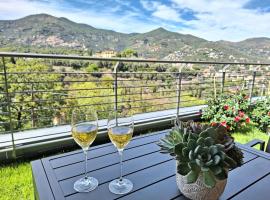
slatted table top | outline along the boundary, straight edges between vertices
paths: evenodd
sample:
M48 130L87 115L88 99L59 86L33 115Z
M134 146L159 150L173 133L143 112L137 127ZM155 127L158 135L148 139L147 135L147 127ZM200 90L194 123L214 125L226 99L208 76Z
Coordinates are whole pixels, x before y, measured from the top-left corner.
M169 155L159 153L159 148L155 143L168 132L168 130L134 138L126 148L124 152L124 156L123 175L133 182L134 186L133 190L129 193L125 195L116 195L111 193L108 188L108 185L111 180L118 178L119 174L119 156L115 147L110 143L90 148L88 155L88 174L98 179L99 185L94 191L87 193L77 193L73 188L73 183L78 179L84 175L84 156L81 150L71 152L38 160L32 162L32 169L35 192L35 199L48 200L54 199L59 200L65 199L70 200L109 200L113 199L130 200L148 200L153 199L157 200L182 199L186 199L180 192L177 187L175 177L175 160ZM266 153L247 147L243 145L238 145L244 151L244 165L229 172L229 178L224 192L220 199L265 200L270 199L270 156Z

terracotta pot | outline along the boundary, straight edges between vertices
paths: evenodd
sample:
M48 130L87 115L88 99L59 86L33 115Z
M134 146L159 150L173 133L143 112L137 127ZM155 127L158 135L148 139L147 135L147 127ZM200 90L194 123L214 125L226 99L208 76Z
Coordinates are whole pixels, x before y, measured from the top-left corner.
M227 179L220 181L221 180L217 180L217 182L214 188L208 188L204 185L203 181L203 177L202 174L200 174L196 182L191 184L187 184L187 180L186 176L182 176L182 175L176 172L176 182L179 189L183 195L190 199L195 200L216 200L220 197L224 190L227 182Z

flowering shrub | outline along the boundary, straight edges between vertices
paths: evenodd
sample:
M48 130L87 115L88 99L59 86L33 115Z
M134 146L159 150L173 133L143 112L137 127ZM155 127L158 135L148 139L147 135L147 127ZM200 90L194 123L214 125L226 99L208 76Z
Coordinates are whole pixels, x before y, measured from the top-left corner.
M262 100L257 101L254 105L251 113L251 117L253 122L256 122L261 130L266 131L267 127L270 127L270 97L267 98Z
M213 127L216 123L220 123L222 126L226 127L229 130L233 130L240 126L244 126L248 123L250 123L250 119L246 113L248 111L249 107L249 97L243 93L239 92L239 94L224 94L220 96L216 99L210 99L207 104L208 104L208 107L203 110L202 115L202 119L204 119L210 121Z

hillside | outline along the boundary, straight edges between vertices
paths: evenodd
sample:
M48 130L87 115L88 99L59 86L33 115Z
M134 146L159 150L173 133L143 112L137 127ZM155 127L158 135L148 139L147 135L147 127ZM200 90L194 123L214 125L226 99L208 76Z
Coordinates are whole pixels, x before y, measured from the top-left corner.
M128 36L127 34L123 34L112 31L97 29L91 26L84 24L79 24L71 21L65 18L58 18L45 14L41 14L37 15L32 15L18 20L4 21L0 21L0 42L1 46L13 44L16 45L32 45L40 47L62 47L88 49L92 49L96 51L101 50L105 48L112 48L118 50L123 49L126 45L123 43Z
M253 38L247 39L243 41L232 43L234 42L220 42L227 45L233 48L237 49L242 52L245 52L246 54L264 58L265 59L270 60L270 38L267 38L264 37L260 38Z
M135 49L141 57L178 60L207 60L230 61L260 61L265 62L270 60L270 38L253 38L236 43L225 41L212 42L190 35L186 35L174 32L171 32L161 28L145 33L140 34L136 33L130 34L125 34L109 30L99 29L93 27L89 25L76 23L64 18L59 18L45 14L39 14L37 15L32 15L16 20L0 20L0 48L5 50L20 51L42 52L45 48L57 53L57 49L66 49L97 52L107 49L111 49L117 51L121 51L127 48Z

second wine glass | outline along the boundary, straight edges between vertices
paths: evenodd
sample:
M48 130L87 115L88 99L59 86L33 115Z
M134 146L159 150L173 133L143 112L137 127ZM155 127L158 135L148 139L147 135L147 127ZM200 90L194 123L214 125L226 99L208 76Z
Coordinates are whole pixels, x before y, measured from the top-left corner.
M120 157L120 178L117 179L112 181L109 185L109 189L112 193L117 194L125 194L131 191L133 187L133 183L129 180L125 178L123 178L122 170L123 166L123 153L124 149L128 143L129 143L132 138L134 126L133 118L131 114L128 113L128 110L123 110L119 111L112 111L109 115L107 127L108 129L108 134L111 141L117 149L119 153Z

